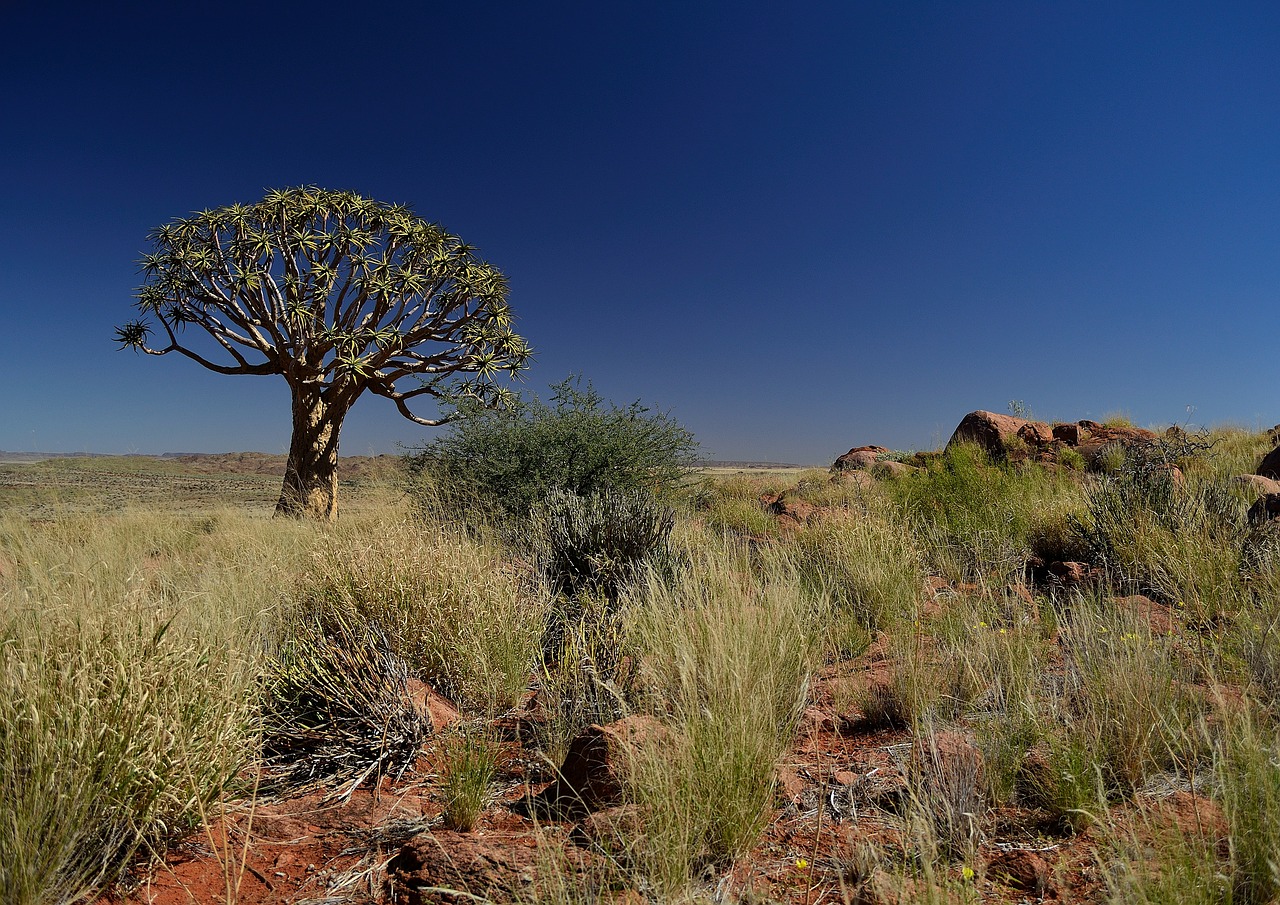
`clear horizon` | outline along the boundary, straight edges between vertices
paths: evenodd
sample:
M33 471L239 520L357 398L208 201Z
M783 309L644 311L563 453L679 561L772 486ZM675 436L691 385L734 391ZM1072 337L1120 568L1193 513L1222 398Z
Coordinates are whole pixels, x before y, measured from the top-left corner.
M405 204L474 245L509 278L517 326L537 354L522 388L539 393L571 373L583 373L607 399L669 411L699 438L705 459L825 464L855 445L934 449L967 412L1023 401L1039 419L1072 421L1124 413L1140 424L1235 424L1262 429L1280 421L1274 358L1251 343L1280 289L1280 65L1280 7L1263 3L1016 4L816 3L785 10L768 4L496 5L479 9L350 8L324 3L210 7L8 5L3 13L4 167L12 178L0 205L0 379L0 448L12 452L286 452L291 419L283 379L218 376L174 355L159 360L116 350L111 330L130 318L147 231L193 210L259 200L266 189L312 183ZM385 399L363 398L345 422L341 455L393 453L436 435L402 419Z

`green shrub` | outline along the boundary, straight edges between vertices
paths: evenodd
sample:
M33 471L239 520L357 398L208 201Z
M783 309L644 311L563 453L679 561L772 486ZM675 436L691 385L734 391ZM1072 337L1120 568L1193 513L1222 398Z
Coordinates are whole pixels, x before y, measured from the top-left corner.
M446 434L407 459L419 496L426 505L442 507L446 513L493 518L507 524L520 523L553 488L583 496L608 490L627 491L646 490L666 500L682 485L697 446L691 434L666 413L654 412L637 402L625 407L606 402L588 383L584 390L578 379L570 378L554 386L550 405L539 400L518 401L503 411L469 406Z

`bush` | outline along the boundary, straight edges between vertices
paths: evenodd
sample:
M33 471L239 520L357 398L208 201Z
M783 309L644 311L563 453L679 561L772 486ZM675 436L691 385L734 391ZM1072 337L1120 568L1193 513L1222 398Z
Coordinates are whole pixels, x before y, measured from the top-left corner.
M554 593L573 598L583 593L616 600L625 587L648 565L658 565L669 557L668 542L675 518L674 511L659 504L646 492L626 492L608 489L585 496L554 488L534 510L534 534L539 547L541 569Z
M505 522L522 521L553 488L586 497L607 490L626 491L647 490L660 499L668 498L681 484L697 447L692 435L665 413L651 411L637 402L624 407L605 402L589 383L584 390L579 379L569 378L553 387L551 403L519 401L505 410L466 407L448 433L407 459L410 473L415 478L418 496L426 503L442 507L449 514L481 515Z

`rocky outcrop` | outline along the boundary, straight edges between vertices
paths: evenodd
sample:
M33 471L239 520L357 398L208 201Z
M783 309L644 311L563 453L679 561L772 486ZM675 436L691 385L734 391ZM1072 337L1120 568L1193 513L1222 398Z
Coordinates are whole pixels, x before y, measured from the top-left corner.
M1262 496L1251 505L1247 513L1247 518L1250 525L1258 526L1271 521L1280 517L1280 493L1267 493Z
M1280 480L1266 477L1259 474L1245 474L1233 477L1232 482L1243 490L1255 496L1266 494L1280 494Z
M1107 426L1088 420L1054 425L980 410L967 414L957 427L948 443L948 447L965 442L977 444L994 460L1014 459L1019 461L1028 459L1044 463L1054 462L1061 448L1075 448L1090 467L1097 467L1109 449L1124 448L1157 440L1159 435L1146 429L1124 426Z

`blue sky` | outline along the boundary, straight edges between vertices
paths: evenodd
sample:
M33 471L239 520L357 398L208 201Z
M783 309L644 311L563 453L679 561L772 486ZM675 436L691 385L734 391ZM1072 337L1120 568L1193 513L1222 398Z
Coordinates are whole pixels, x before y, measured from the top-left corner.
M1267 426L1280 421L1279 366L1266 338L1274 334L1280 274L1280 7L1273 3L1018 3L1002 3L138 4L0 2L0 167L7 176L0 200L0 449L123 452L287 450L288 392L281 378L217 376L173 355L160 360L115 350L111 328L128 319L148 229L193 210L261 199L265 188L315 183L406 204L475 245L511 279L511 304L537 356L524 385L534 391L580 371L610 398L668 409L699 436L708 457L823 463L856 444L928 449L945 440L964 412L1023 400L1037 416L1072 420L1124 411L1139 423L1229 422ZM358 403L344 427L342 453L388 452L432 437L374 397Z

